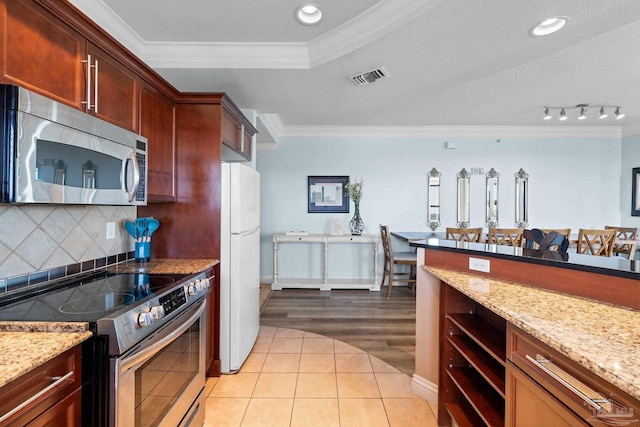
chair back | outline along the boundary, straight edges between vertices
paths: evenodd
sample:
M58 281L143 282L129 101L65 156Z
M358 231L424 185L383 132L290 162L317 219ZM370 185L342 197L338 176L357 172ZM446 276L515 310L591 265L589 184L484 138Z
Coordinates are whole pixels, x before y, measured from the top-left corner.
M616 240L636 240L637 236L637 228L630 227L605 226L605 229L616 229ZM613 253L617 255L624 254L630 255L632 244L628 243L619 243L616 241L614 242Z
M515 228L489 228L488 237L487 242L491 244L505 245L519 247L523 247L523 229Z
M523 230L524 245L526 248L563 253L567 252L569 245L569 241L570 229L552 230L545 231L538 229ZM566 231L567 234L561 233L559 231Z
M461 241L470 242L480 242L482 235L483 231L482 227L476 228L452 228L446 227L446 239L449 240Z
M552 231L558 232L557 233L565 236L568 238L570 238L571 232L571 228L553 228L551 229L542 229L542 231L546 234Z
M616 229L579 229L579 233L577 245L577 253L601 256L611 256L612 254L616 233Z
M385 260L391 260L393 255L392 252L389 231L389 227L385 225L380 225L380 230L383 249Z

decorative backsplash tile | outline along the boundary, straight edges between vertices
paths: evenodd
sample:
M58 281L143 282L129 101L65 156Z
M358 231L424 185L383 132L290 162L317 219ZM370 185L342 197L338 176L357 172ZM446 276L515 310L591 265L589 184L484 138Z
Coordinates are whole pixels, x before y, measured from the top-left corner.
M112 264L107 258L132 251L134 246L133 240L123 227L123 221L136 218L136 208L128 206L62 206L58 205L16 206L0 206L0 278L10 278L40 271L53 271L57 268L79 263L82 270L82 263L94 265L94 260L106 259L98 263ZM108 222L115 222L116 228L115 239L106 240L106 227Z

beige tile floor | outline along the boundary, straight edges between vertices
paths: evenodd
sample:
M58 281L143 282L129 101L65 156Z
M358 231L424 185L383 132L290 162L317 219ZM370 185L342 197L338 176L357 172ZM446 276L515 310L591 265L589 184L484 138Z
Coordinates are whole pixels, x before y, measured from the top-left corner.
M414 426L427 427L437 426L434 407L411 393L411 381L409 377L379 359L343 342L315 334L292 329L276 328L263 326L250 355L238 374L207 379L205 391L207 396L205 426L264 427L272 426L365 427L389 426L408 427Z

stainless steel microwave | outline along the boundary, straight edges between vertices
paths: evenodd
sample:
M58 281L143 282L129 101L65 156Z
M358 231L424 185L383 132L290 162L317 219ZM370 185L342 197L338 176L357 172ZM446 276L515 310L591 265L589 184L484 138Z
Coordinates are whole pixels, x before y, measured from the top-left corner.
M147 139L133 132L126 130L25 89L11 85L0 85L0 146L2 158L2 178L1 201L5 203L25 203L123 205L147 205Z

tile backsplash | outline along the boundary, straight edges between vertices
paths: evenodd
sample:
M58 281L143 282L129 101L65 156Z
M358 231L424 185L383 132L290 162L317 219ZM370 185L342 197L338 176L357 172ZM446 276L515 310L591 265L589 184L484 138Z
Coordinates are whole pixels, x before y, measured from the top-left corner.
M0 278L5 278L110 256L132 251L134 246L133 240L123 227L124 220L133 220L136 216L136 207L128 206L95 206L26 205L12 206L0 206ZM115 239L106 239L107 222L115 222Z

